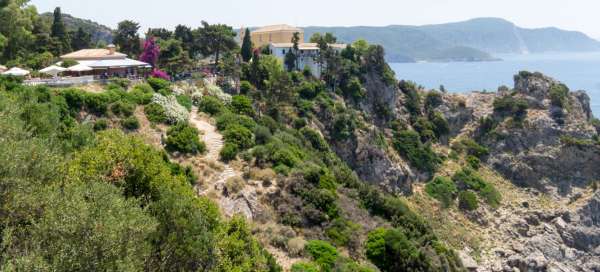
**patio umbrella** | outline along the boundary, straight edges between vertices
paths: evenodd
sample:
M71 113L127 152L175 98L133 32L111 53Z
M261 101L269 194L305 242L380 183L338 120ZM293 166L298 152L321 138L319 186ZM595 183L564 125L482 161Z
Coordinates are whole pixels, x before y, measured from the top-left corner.
M29 74L30 72L26 70L16 67L14 67L9 70L1 74L4 75L21 76L25 76Z
M0 73L4 72L5 71L9 69L6 67L6 66L0 65Z
M53 65L40 70L41 74L42 73L48 74L54 76L52 77L56 77L58 74L59 73L66 71L68 69L54 65Z
M72 66L66 69L69 71L76 72L80 72L91 71L94 69L90 67L82 64L79 64Z

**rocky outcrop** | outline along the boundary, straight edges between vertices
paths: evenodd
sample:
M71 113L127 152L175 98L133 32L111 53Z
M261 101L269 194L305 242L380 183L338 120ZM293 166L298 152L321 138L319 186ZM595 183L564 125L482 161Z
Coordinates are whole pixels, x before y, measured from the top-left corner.
M490 148L491 154L487 162L508 179L521 186L532 187L544 191L557 191L563 195L571 194L573 187L585 187L592 181L600 179L600 168L589 162L600 161L600 146L592 143L591 138L598 133L590 123L591 113L589 106L589 97L583 92L570 92L567 98L568 104L563 111L564 117L559 121L553 118L550 94L550 89L553 85L561 84L555 80L539 74L515 77L515 96L526 100L529 106L527 116L521 125L516 125L512 122L502 119L500 124L495 131L495 136L483 138L484 144ZM582 147L583 142L588 145Z

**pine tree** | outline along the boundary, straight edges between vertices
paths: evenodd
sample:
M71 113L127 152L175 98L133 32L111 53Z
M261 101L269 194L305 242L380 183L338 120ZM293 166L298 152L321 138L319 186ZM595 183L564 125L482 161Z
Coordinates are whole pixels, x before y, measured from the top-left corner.
M244 33L245 33L242 44L241 50L241 54L244 62L248 62L251 60L253 52L253 45L251 39L250 30L246 29Z

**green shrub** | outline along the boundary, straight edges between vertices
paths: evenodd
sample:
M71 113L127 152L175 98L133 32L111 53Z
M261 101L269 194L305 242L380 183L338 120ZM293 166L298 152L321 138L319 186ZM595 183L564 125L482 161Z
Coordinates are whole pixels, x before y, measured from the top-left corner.
M551 103L552 105L557 107L564 108L567 106L568 100L569 90L567 86L563 84L554 84L550 87L549 96L550 94Z
M479 206L476 194L470 191L463 191L459 193L459 208L463 210L472 211L478 209Z
M298 263L294 263L291 268L291 272L320 272L319 266L313 263L303 262L296 262Z
M429 258L414 245L400 229L384 229L380 228L369 233L366 244L366 257L382 271L434 271L431 265Z
M230 112L226 111L216 117L216 126L218 130L223 131L227 130L230 127L234 125L239 125L244 127L250 130L254 130L256 127L256 122L251 118L245 115L240 115Z
M349 246L351 241L356 238L357 233L356 232L360 229L359 225L348 220L342 218L338 218L333 220L330 225L326 228L325 233L330 240L337 246Z
M230 143L236 145L239 149L243 150L252 147L255 143L254 144L253 133L247 128L237 124L228 127L223 134L224 139L226 143Z
M426 145L422 144L419 134L414 131L404 130L396 134L393 144L394 148L404 157L410 161L413 166L420 170L432 173L437 169L441 162L441 158L432 150L430 145Z
M242 95L237 95L232 97L231 106L231 108L234 113L241 114L249 116L253 116L254 114L254 110L252 106L252 100L246 96Z
M458 152L464 152L468 155L474 156L478 158L482 158L488 155L489 155L489 150L488 148L481 145L475 141L471 139L467 138L464 138L459 141L455 142L452 147L452 148Z
M495 99L493 103L494 112L499 114L503 116L510 116L514 117L518 121L522 121L526 117L528 106L528 104L526 100L520 98L516 98L510 95L508 95Z
M168 81L160 78L150 77L147 80L148 84L154 89L154 91L158 92L162 90L169 90L170 88L171 83Z
M341 114L334 119L333 128L332 132L334 139L339 140L346 140L353 137L355 128L356 128L356 123L354 119L351 115L347 114Z
M133 130L137 130L140 126L140 124L138 120L135 116L131 116L121 120L121 125L126 129Z
M327 242L319 240L312 240L307 242L305 249L309 256L321 267L322 271L331 271L334 267L336 261L339 255L336 248Z
M259 125L254 129L255 141L258 144L265 144L269 142L271 140L272 136L270 129L264 126L260 125Z
M225 107L223 103L218 99L214 97L210 96L204 96L200 102L199 105L199 110L206 113L213 115L219 114L223 111Z
M472 168L476 170L480 168L481 163L480 159L472 155L468 155L466 158L466 161L468 165Z
M362 85L359 79L354 77L344 86L343 85L342 90L345 96L353 99L356 101L358 101L366 96L366 90Z
M177 95L176 98L179 104L184 107L189 111L191 111L193 103L191 98L185 95Z
M121 88L126 90L130 85L131 83L131 81L125 78L111 78L109 81L110 83L115 85Z
M300 129L306 126L307 124L307 122L305 118L295 118L293 122L293 127L296 129Z
M227 162L235 159L239 151L239 149L237 145L230 143L226 143L223 147L220 152L220 157L223 161Z
M135 109L135 105L125 102L121 101L117 101L111 105L110 109L113 114L117 116L125 117L129 117L130 116L134 113Z
M167 117L163 107L156 103L150 103L144 107L144 111L149 121L153 122L154 123L163 123L167 121Z
M204 143L200 141L198 134L198 130L186 123L180 123L171 127L167 132L166 149L173 152L175 151L180 152L186 154L194 154L201 153L205 152L206 148Z
M151 102L154 92L152 88L152 87L147 84L138 84L133 87L129 94L131 95L136 103L141 105L145 105Z
M432 109L437 107L443 103L443 101L441 93L437 91L433 90L433 91L428 92L425 98L425 107L428 109Z
M480 177L476 172L471 169L467 168L463 168L455 173L452 179L459 187L462 190L472 190L478 192L481 197L492 207L498 207L501 201L501 194L497 191L493 185L487 182Z
M455 184L451 179L444 177L437 177L426 185L425 190L430 196L436 199L441 202L444 207L448 207L452 205L457 194L458 190Z
M325 151L329 148L328 144L318 132L312 129L304 127L300 131L306 140L311 144L314 149L321 151Z
M409 112L412 116L416 116L421 114L421 98L417 90L417 86L414 82L401 80L399 83L400 90L404 93L405 97L404 105Z
M110 101L109 97L105 94L101 93L100 94L90 93L85 93L84 96L86 109L93 113L99 115L103 115L107 113L108 107Z
M240 86L240 93L244 95L250 94L251 93L255 91L255 89L253 85L249 82L244 80L245 81L241 81Z
M448 122L445 118L441 113L436 111L431 114L430 115L430 120L433 126L433 130L435 134L438 138L444 135L447 135L450 131L450 127Z
M303 81L297 89L297 91L299 94L301 98L310 100L315 98L323 89L322 85L319 83L315 83L307 81Z
M96 123L95 121L93 129L96 131L106 130L108 127L108 120L103 118L96 120Z

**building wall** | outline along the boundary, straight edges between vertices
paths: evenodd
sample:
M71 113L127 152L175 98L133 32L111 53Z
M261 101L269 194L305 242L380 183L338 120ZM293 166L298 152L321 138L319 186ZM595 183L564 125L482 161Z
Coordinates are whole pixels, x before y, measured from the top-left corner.
M293 37L294 31L284 30L282 31L261 32L259 33L251 32L251 39L255 47L261 47L267 45L271 43L290 43ZM300 42L304 42L304 32L300 30Z
M320 77L321 71L319 64L317 62L318 54L318 50L301 50L297 60L299 69L304 70L306 66L311 70L312 74L316 77ZM286 53L293 49L291 47L287 48L281 47L276 47L270 46L271 54L279 59L284 63Z

